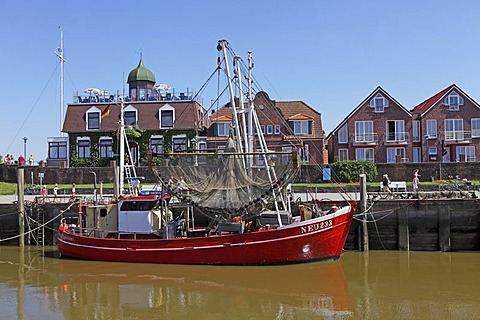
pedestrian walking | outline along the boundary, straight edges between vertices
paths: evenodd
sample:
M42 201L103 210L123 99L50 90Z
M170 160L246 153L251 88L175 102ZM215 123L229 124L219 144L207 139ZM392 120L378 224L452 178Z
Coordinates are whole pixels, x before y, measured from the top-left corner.
M413 180L412 181L412 185L413 191L414 193L418 192L419 177L420 177L418 168L414 172Z

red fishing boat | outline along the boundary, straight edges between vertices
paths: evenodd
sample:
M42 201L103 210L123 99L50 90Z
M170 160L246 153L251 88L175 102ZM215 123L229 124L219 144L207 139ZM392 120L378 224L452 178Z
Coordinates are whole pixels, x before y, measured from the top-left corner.
M353 201L341 208L333 207L324 211L317 207L300 206L300 215L293 217L292 211L290 183L299 171L298 153L273 151L267 147L256 113L250 87L244 103L241 80L241 59L235 56L235 77L231 77L228 60L229 45L225 40L220 40L217 48L224 56L218 61L226 75L230 97L229 105L232 110L230 133L222 153L194 149L164 154L167 165L158 171L152 167L159 181L158 194L139 195L135 187L124 188L134 192L130 196L122 195L110 203L82 206L74 223L61 223L58 247L62 255L81 259L111 261L174 264L253 265L288 264L338 259L342 252L356 207ZM130 184L140 178L136 176L134 166L128 163L131 156L125 157L125 150L129 151L124 125L122 102L119 131L120 139L119 162L120 190L124 190L123 185L125 181ZM199 215L206 217L208 222L202 226L195 225L195 217ZM250 79L253 63L249 52L248 67ZM234 97L234 84L239 92L239 97ZM170 201L171 194L177 201Z

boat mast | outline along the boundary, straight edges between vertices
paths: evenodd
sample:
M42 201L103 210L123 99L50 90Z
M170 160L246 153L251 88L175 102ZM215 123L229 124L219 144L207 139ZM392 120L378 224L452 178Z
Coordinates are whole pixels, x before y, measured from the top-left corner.
M60 46L55 53L59 58L60 60L60 120L59 118L60 126L60 135L62 136L66 135L62 132L62 128L64 117L64 61L65 63L64 54L64 50L63 29L59 26L60 32Z
M219 40L219 51L221 50L223 54L225 67L224 72L226 73L229 90L230 98L230 102L232 109L232 113L234 120L234 128L235 132L237 139L236 137L237 152L243 153L243 147L241 141L240 129L239 124L238 118L236 110L235 100L232 81L231 80L230 72L227 54L226 50L229 43L225 40Z
M120 102L120 113L119 132L118 134L119 144L119 193L120 195L124 195L124 184L125 176L124 178L125 170L125 137L124 114L124 104L123 97Z

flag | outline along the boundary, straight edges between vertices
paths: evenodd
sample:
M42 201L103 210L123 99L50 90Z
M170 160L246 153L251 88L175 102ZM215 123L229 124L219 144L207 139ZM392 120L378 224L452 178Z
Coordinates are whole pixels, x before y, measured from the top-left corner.
M109 115L110 113L110 105L109 105L104 109L106 110L102 111L101 116L102 119Z

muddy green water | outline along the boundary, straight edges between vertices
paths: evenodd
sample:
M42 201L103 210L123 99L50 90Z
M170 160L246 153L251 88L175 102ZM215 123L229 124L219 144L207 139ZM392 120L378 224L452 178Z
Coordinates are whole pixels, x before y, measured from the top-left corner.
M55 247L21 249L2 246L0 250L0 319L7 319L480 319L480 253L392 252L373 251L368 253L345 252L339 262L327 262L288 266L262 267L222 267L110 263L59 259Z

